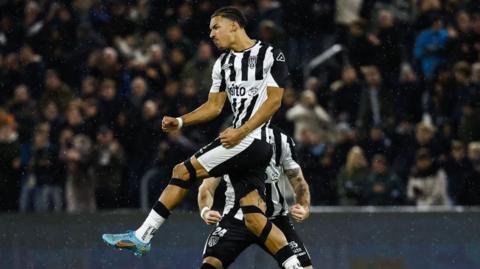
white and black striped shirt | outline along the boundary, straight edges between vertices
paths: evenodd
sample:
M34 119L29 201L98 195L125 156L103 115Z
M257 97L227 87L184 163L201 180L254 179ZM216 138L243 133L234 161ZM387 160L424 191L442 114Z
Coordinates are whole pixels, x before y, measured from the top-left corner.
M234 117L232 125L234 129L241 126L254 115L267 98L267 87L283 87L288 76L288 70L284 55L280 50L258 40L252 47L240 52L231 51L223 53L217 60L214 65L212 73L212 85L210 92L214 93L219 92L226 91L231 104ZM259 139L265 138L265 130L269 123L269 121L252 131L249 135Z
M266 184L266 200L267 207L266 214L270 219L280 215L288 215L288 205L286 199L287 195L291 196L291 193L286 193L292 190L286 186L291 184L285 173L286 170L300 169L300 167L296 160L296 155L294 149L294 143L292 138L286 135L275 128L268 128L267 133L271 138L269 140L273 147L273 154L269 165L266 170L267 177ZM225 198L226 197L223 216L232 216L239 220L243 220L243 214L236 199L234 190L228 175L224 175L223 178L226 184Z

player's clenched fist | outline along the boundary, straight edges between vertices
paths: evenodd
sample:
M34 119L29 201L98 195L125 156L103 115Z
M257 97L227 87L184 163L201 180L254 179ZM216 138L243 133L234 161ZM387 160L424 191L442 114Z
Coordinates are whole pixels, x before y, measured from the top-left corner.
M240 129L228 128L219 134L220 141L225 148L230 148L236 146L245 136L246 134Z
M219 212L214 210L209 210L209 209L204 211L201 217L205 222L206 224L211 225L217 224L221 219L221 216Z
M308 218L309 214L310 214L309 211L308 207L306 208L299 204L296 204L291 207L291 217L296 221L300 223L301 222Z
M179 129L179 122L177 118L170 117L168 116L164 116L162 120L162 129L164 132L168 132L173 131Z

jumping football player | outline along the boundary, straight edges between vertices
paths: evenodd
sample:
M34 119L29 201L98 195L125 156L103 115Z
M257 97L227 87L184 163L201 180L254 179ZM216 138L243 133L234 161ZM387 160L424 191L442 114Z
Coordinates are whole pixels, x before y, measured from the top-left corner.
M284 54L279 50L263 42L251 39L245 31L246 19L238 9L230 7L215 10L210 21L210 37L218 48L226 51L215 62L212 73L212 85L207 101L194 111L176 118L165 116L162 121L162 128L166 133L183 127L208 121L218 116L221 112L227 96L231 104L234 116L231 127L221 132L218 138L198 151L194 156L174 167L171 180L142 225L135 231L122 234L103 234L103 240L112 247L131 250L138 255L146 254L151 248L150 241L154 234L166 220L172 211L185 197L194 180L220 176L229 174L240 207L244 215L244 223L248 230L257 237L284 268L301 268L297 257L289 247L285 236L265 215L265 209L261 206L264 200L265 186L265 170L269 163L272 152L271 147L267 140L266 131L271 118L281 105L285 82L288 76L288 72ZM202 268L213 268L203 263Z

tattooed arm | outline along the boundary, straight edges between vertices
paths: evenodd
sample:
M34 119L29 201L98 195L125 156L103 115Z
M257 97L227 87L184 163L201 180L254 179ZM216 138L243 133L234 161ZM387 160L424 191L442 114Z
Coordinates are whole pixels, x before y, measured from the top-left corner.
M296 204L291 207L292 216L297 222L301 222L306 219L309 215L310 203L310 194L309 187L307 183L304 178L301 168L294 168L296 169L285 170L285 173L289 180L296 196Z

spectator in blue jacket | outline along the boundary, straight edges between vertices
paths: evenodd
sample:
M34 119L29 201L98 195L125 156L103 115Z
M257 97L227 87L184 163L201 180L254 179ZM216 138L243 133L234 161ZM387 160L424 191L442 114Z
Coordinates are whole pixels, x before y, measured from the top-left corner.
M419 34L416 39L414 49L414 56L420 63L423 74L427 80L431 79L437 66L447 61L447 52L446 47L449 37L448 31L444 28L442 19L438 16L434 16L430 27Z

